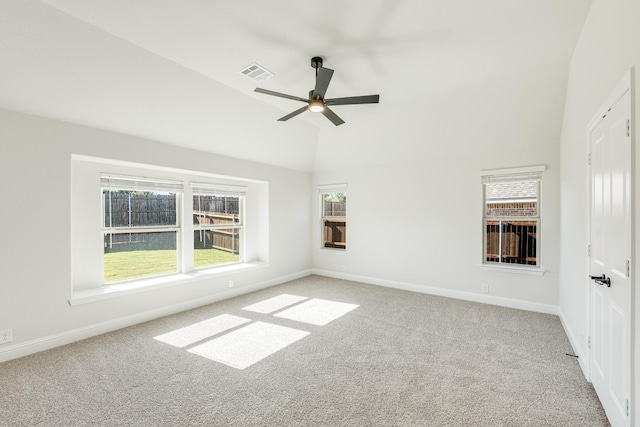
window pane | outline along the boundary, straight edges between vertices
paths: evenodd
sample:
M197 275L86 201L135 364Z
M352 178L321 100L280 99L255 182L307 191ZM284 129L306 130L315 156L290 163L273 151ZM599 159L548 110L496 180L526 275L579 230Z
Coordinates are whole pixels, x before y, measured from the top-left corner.
M154 192L145 192L111 189L103 189L104 209L104 227L133 227L156 226L177 226L176 193Z
M346 217L346 193L325 193L322 198L323 200L323 217Z
M486 199L485 214L486 217L538 217L538 181L516 181L514 182L505 182L489 183L485 184L485 201Z
M323 236L323 248L333 248L346 249L346 193L342 192L333 192L331 193L325 193L321 194L322 202L323 228L322 232Z
M199 268L208 267L222 264L240 262L240 228L225 228L223 229L201 230L194 231L194 267Z
M525 265L537 265L537 221L486 221L486 261Z
M163 232L133 233L114 234L110 233L104 236L104 282L108 283L142 277L177 272L177 266L177 231Z
M339 248L346 249L346 221L337 219L333 220L327 218L324 222L324 248Z
M240 224L240 198L236 196L197 195L193 195L193 211L194 209L193 222L194 225L215 225Z
M500 246L501 228L500 221L486 221L486 261L491 262L500 262Z

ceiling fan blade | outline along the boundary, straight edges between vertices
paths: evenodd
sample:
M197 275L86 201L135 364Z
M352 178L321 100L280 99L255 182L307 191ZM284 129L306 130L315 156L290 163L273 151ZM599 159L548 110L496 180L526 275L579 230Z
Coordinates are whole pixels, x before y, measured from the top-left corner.
M316 84L312 96L314 99L318 98L324 99L325 95L333 74L335 71L327 68L321 67L317 69L318 73L316 79Z
M326 105L332 105L330 106L339 105L360 104L364 104L379 103L379 95L369 95L367 96L359 96L339 98L329 99L325 100Z
M326 117L336 126L338 126L345 123L345 122L330 109L326 106L322 112L322 114Z
M280 121L286 121L304 112L308 109L308 106L305 106L288 114L277 120Z
M281 93L264 89L260 88L257 88L253 91L260 93L279 97L294 100L303 102L308 103L309 101L310 100L294 96Z

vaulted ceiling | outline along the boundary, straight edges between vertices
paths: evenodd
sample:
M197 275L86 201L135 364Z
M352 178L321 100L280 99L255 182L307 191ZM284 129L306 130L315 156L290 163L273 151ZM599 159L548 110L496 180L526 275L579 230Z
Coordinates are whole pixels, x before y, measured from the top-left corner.
M590 5L591 0L353 0L269 0L214 1L204 0L2 0L0 8L0 107L120 132L196 149L306 171L321 171L405 160L420 155L464 150L473 154L479 133L493 132L482 144L503 144L495 117L500 114L526 131L547 123L549 137L558 140L569 61ZM323 56L326 67L336 70L327 97L381 94L380 105L339 106L334 109L347 123L335 128L326 118L309 112L283 123L276 119L302 106L297 102L253 93L255 86L304 97L314 84L314 72L309 63L311 56ZM255 61L275 74L261 84L251 81L238 71Z

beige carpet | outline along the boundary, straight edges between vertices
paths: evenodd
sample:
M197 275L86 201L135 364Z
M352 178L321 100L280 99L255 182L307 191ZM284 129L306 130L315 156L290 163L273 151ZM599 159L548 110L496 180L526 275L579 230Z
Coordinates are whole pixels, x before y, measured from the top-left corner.
M572 351L557 316L528 312L314 276L309 277L16 360L0 364L0 426L554 426L607 426L606 418L591 385L585 381L576 360L564 354ZM222 354L231 361L230 365L210 357ZM248 366L232 366L237 359Z

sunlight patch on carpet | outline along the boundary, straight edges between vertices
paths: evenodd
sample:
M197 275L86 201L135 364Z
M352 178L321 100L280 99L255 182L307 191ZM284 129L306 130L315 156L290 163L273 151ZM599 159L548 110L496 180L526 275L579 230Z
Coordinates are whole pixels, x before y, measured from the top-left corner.
M192 348L187 351L227 365L242 370L254 364L270 355L307 336L309 332L262 322L254 323Z
M181 328L165 334L154 337L157 340L179 348L185 347L189 345L213 336L240 325L250 322L250 319L240 317L227 314L225 314Z
M273 316L316 325L323 326L353 310L360 305L317 299L312 299L276 314Z
M308 299L305 297L287 294L283 294L254 304L253 304L243 308L245 310L264 314L268 314L294 304L303 300Z

